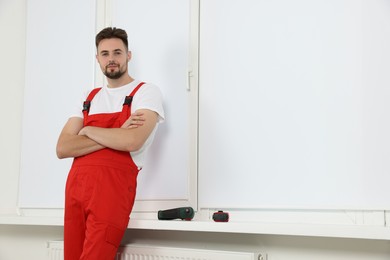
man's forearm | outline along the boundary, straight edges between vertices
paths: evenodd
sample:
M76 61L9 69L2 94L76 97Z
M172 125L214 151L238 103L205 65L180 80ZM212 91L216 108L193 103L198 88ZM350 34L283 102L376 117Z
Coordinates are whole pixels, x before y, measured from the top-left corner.
M131 151L135 149L129 148L129 143L134 143L133 139L134 139L132 135L129 135L129 131L132 129L120 128L109 128L91 127L89 126L84 128L80 132L80 134L85 136L93 140L97 143L101 143L104 146L113 149L121 151Z
M57 146L57 156L62 159L63 158L77 157L85 155L105 148L104 146L85 136L81 135L68 135L62 137Z
M85 136L99 144L105 147L120 151L126 151L131 152L139 150L145 142L155 127L157 122L158 115L156 112L145 109L138 111L134 114L123 124L121 128L105 128L90 126L83 127L78 133L78 135ZM135 125L137 127L130 127Z

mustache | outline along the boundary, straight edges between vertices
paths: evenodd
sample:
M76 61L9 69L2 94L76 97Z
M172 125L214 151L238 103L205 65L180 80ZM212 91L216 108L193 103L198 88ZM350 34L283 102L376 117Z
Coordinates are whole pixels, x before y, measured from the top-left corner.
M110 63L106 65L106 69L107 68L110 66L114 66L112 65L116 66L119 66L119 64L115 63Z

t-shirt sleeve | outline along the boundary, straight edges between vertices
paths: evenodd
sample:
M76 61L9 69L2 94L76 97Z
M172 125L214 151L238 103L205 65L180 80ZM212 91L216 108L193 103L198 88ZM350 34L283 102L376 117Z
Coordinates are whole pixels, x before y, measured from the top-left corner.
M73 104L73 106L70 111L70 115L69 118L73 117L77 117L82 118L84 117L82 110L83 110L83 104L86 99L88 95L91 91L93 89L90 89L83 92L81 97L78 99L76 98Z
M165 118L163 106L162 93L160 89L155 85L154 84L146 83L145 85L140 88L134 96L133 102L132 105L132 112L134 112L140 109L147 109L151 110L155 112L159 115L158 122L161 123L165 120Z

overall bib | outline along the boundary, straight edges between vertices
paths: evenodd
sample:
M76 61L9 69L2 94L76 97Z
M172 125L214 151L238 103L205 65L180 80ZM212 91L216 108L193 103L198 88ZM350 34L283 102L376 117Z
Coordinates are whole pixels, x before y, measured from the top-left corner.
M68 176L65 193L64 248L64 260L108 260L114 258L128 224L131 211L134 203L137 183L138 168L133 161L129 152L118 151L108 148L103 149L74 159L73 163ZM126 98L121 112L102 114L88 115L90 103L94 96L100 89L94 89L84 103L84 126L94 126L108 128L118 128L131 116L131 101L135 93L144 83L140 83Z

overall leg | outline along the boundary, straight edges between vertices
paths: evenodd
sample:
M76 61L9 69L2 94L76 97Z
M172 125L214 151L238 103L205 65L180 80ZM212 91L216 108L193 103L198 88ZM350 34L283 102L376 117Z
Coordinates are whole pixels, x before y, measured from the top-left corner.
M114 259L124 233L127 227L131 211L135 197L137 172L133 171L127 167L125 170L121 169L105 167L99 166L99 176L87 208L86 234L83 252L80 260L105 260Z
M85 176L77 170L79 168L72 168L68 176L66 185L65 198L65 208L64 231L64 260L79 260L82 253L85 236L85 217L84 210L82 204L82 193L85 182Z

